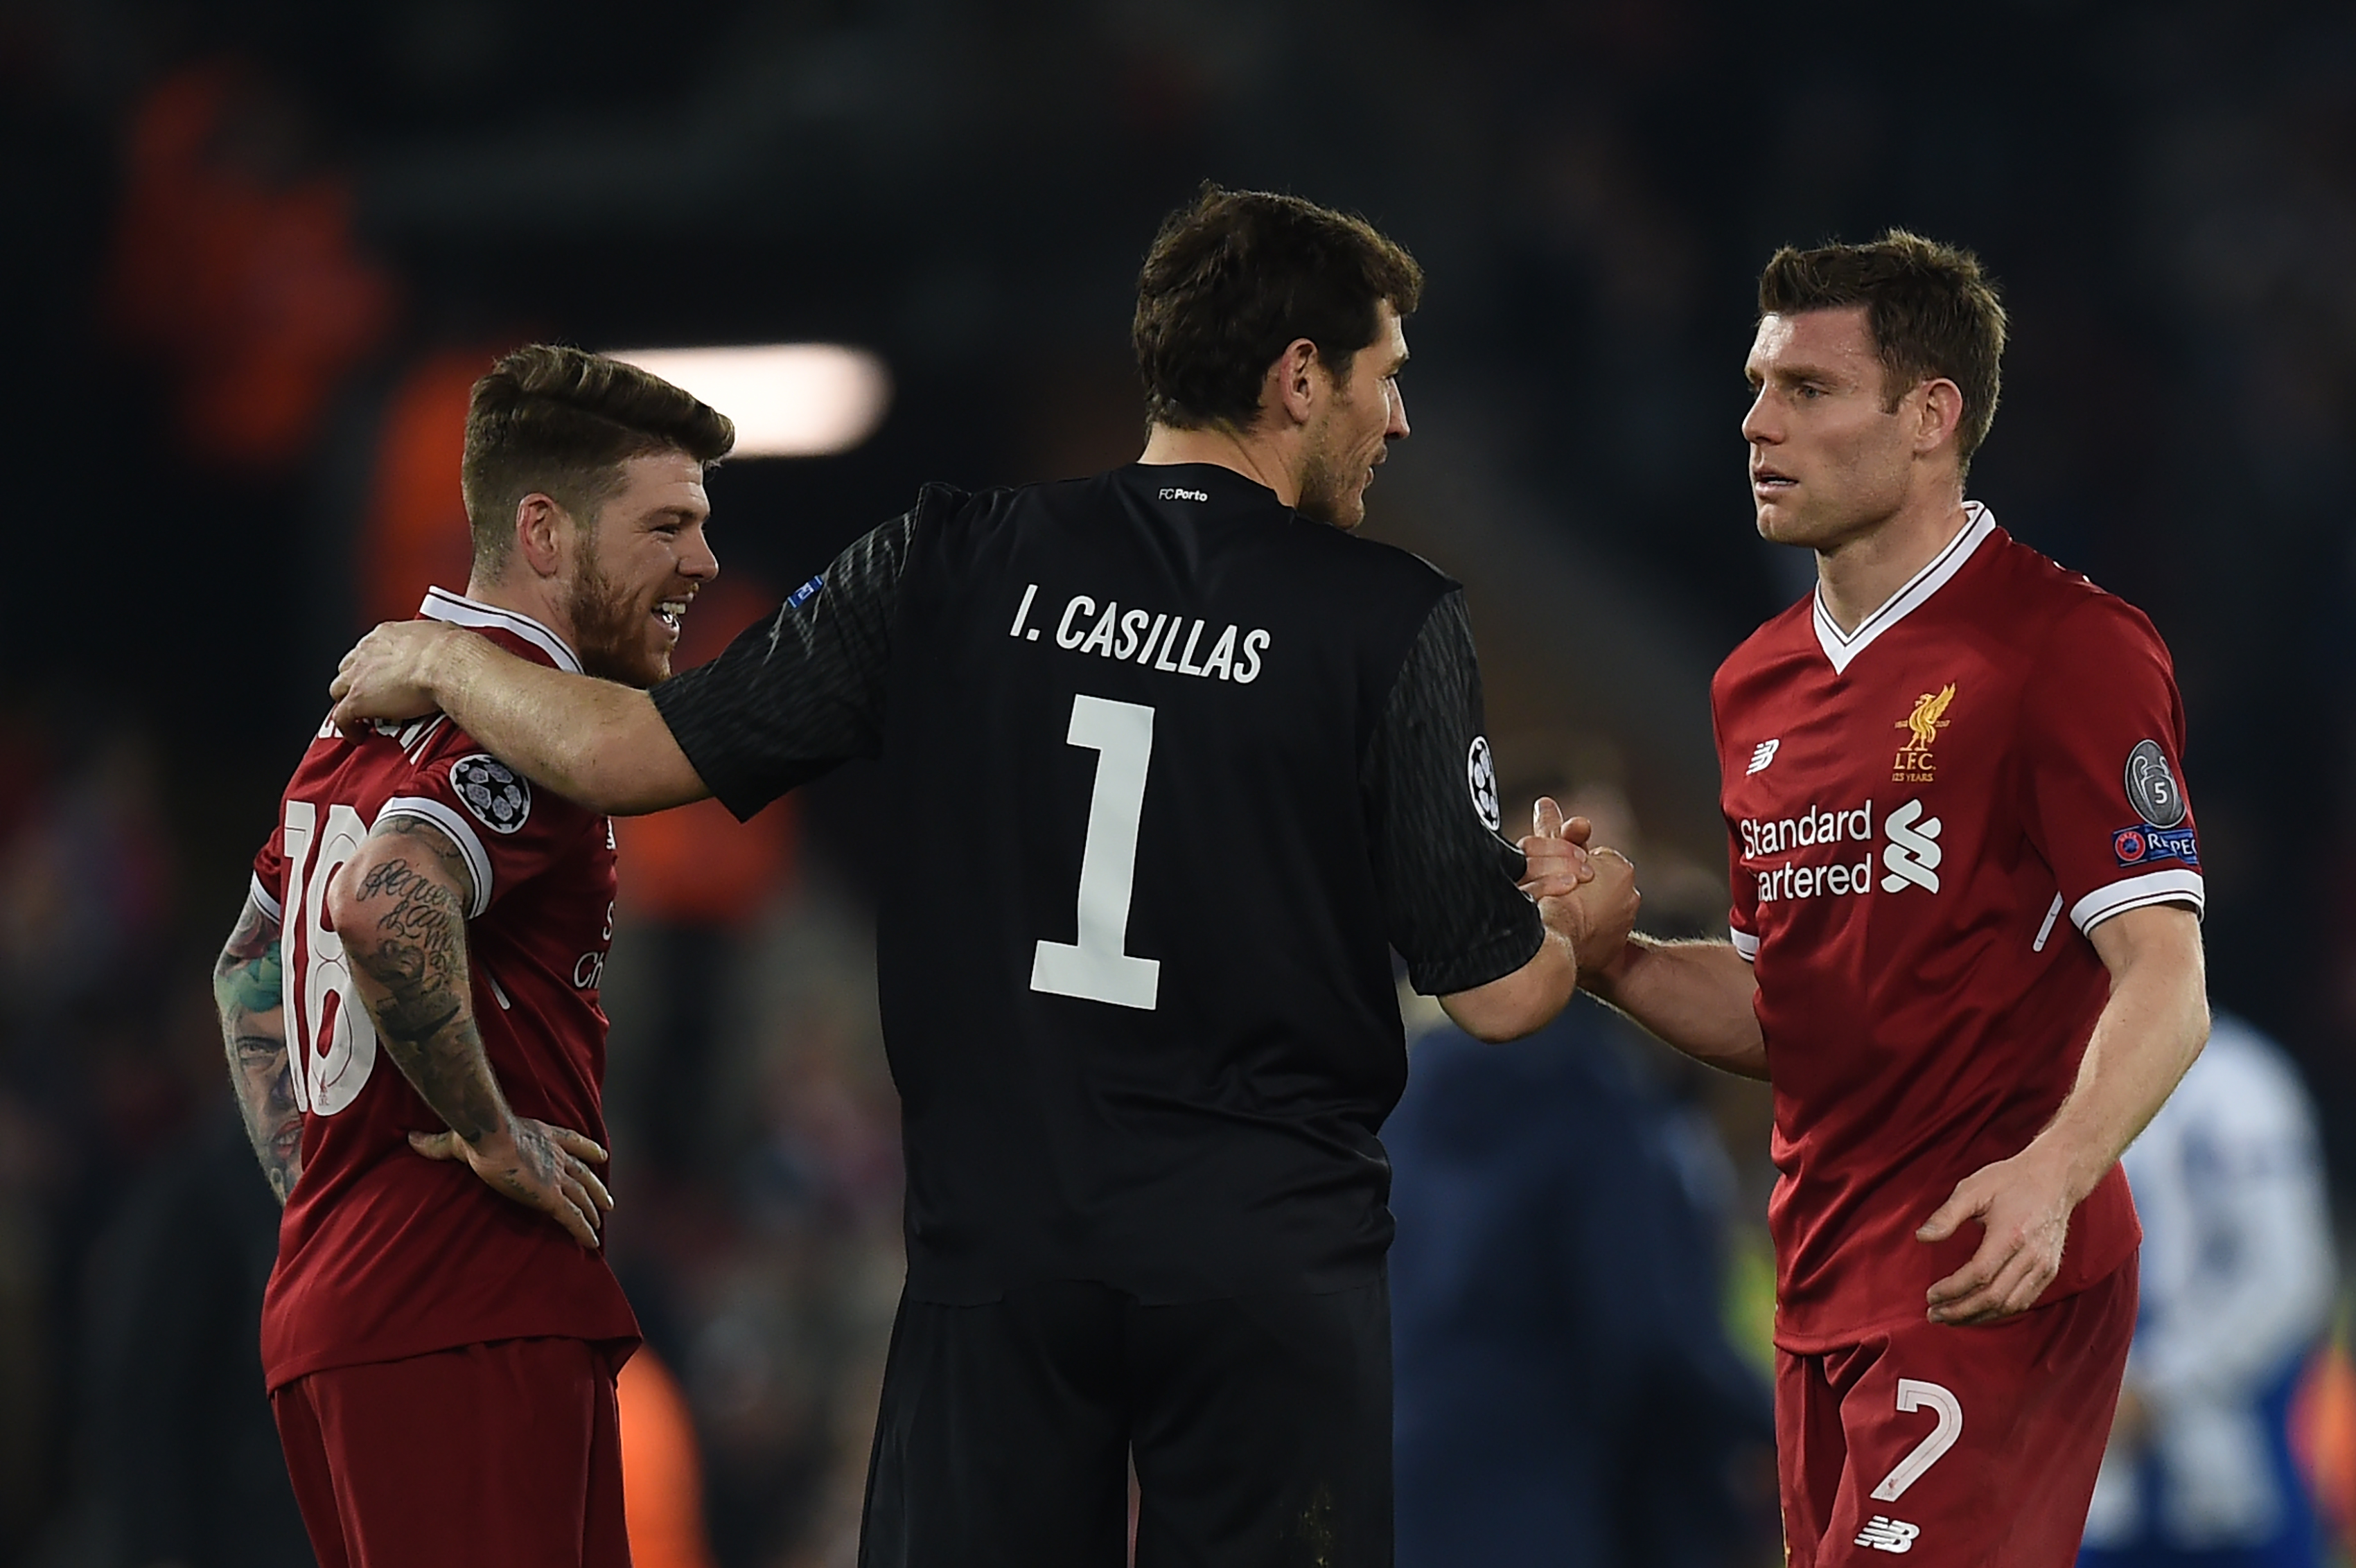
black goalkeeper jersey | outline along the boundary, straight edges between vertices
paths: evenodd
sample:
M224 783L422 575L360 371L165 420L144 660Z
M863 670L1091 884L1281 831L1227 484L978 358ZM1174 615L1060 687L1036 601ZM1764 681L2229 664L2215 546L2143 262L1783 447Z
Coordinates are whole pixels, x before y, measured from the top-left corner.
M884 1040L904 1105L909 1293L918 1300L975 1304L1042 1279L1098 1280L1152 1303L1355 1285L1377 1276L1392 1233L1380 1125L1401 1093L1407 1067L1389 953L1396 948L1419 990L1451 993L1505 976L1534 956L1543 934L1498 839L1477 666L1458 586L1412 555L1298 517L1261 485L1217 465L1136 465L1091 478L970 495L932 485L909 514L868 534L717 660L656 688L656 704L701 777L740 818L851 756L878 756L899 841L878 926Z

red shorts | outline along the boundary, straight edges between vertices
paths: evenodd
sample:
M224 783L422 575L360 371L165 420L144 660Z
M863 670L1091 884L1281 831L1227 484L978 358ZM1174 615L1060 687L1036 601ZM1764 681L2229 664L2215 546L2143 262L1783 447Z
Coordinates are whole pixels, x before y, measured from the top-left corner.
M629 1568L612 1360L605 1348L580 1339L531 1338L315 1372L273 1391L273 1406L296 1499L322 1568Z
M1781 1494L1789 1568L1878 1563L1902 1552L1933 1568L2072 1568L2113 1416L2137 1310L2136 1267L2133 1261L2083 1291L1990 1326L1952 1327L1917 1321L1820 1354L1778 1353L1775 1403Z

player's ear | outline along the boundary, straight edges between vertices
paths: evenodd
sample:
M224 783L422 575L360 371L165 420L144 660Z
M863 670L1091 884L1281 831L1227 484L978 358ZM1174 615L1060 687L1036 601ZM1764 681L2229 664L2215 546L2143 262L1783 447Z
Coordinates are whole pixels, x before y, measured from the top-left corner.
M1963 392L1953 380L1938 377L1924 383L1918 389L1922 408L1917 421L1915 442L1917 452L1927 453L1944 442L1952 442L1959 432L1965 408Z
M1331 379L1321 360L1315 345L1308 338L1298 338L1290 343L1270 367L1264 382L1261 404L1264 413L1273 416L1280 428L1306 424L1313 415L1317 396L1317 378Z
M563 543L571 527L569 517L554 499L536 491L522 497L517 506L515 554L534 576L547 578L561 575L564 562Z

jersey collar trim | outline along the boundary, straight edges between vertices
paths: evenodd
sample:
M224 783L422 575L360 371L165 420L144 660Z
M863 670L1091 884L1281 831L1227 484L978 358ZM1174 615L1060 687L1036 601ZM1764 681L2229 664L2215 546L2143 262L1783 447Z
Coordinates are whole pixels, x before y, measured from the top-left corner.
M1996 527L1992 513L1981 502L1965 502L1967 522L1954 539L1928 564L1852 632L1844 633L1827 612L1820 586L1813 595L1813 623L1819 645L1837 673L1842 673L1869 644L1930 599L1953 578Z
M420 605L419 615L462 626L504 630L527 641L545 651L558 667L571 673L584 673L581 663L572 647L543 624L516 612L481 603L434 586Z

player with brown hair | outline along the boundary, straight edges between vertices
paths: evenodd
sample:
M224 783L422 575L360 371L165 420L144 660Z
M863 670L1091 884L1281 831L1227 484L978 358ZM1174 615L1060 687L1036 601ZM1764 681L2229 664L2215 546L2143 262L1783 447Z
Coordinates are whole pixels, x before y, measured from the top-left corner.
M2197 1055L2208 1029L2198 916L2206 892L2183 777L2184 717L2165 645L2141 613L2009 537L1963 484L1997 406L2007 318L1976 258L1895 230L1872 243L1778 251L1762 277L1745 433L1760 534L1815 552L1816 592L1764 626L1724 661L1711 688L1734 886L1730 943L1632 941L1581 982L1689 1055L1773 1084L1778 1442L1787 1550L1796 1568L1915 1552L1929 1563L2062 1568L2074 1559L2135 1322L2137 1225L2118 1158Z
M323 1568L492 1562L519 1568L626 1568L613 1377L638 1339L635 1317L597 1247L609 1197L600 1179L605 1019L597 997L613 927L615 862L611 822L596 812L533 788L437 713L406 724L320 729L290 783L215 982L234 1082L262 1164L286 1211L262 1320L264 1368L296 1498ZM462 476L475 549L466 594L433 588L419 613L425 622L465 627L522 661L643 687L664 677L689 603L718 569L705 540L704 469L734 444L731 422L676 388L634 368L572 348L535 345L505 357L473 389Z

